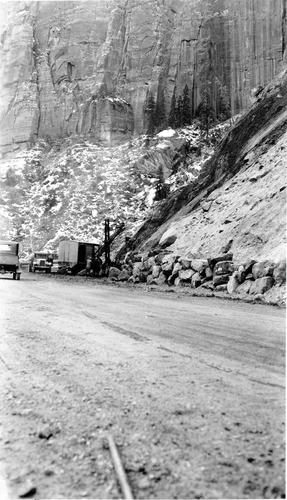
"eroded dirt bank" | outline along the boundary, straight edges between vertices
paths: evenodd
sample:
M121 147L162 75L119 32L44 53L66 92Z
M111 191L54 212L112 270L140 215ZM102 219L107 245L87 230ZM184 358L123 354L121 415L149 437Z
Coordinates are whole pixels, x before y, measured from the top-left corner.
M284 498L284 364L285 311L270 307L221 300L165 294L107 286L85 278L75 280L71 277L31 275L23 273L21 282L0 278L1 314L1 378L1 461L12 499L34 486L36 498L122 498L106 442L107 435L112 435L116 441L135 498Z

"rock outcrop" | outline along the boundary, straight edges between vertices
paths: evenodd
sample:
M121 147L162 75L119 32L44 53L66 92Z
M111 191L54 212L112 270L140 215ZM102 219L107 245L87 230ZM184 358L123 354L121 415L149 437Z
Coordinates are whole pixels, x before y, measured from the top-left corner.
M177 236L175 242L169 249L176 253L184 248L195 255L205 254L213 249L219 251L223 242L227 244L232 241L232 246L237 248L237 258L246 258L250 256L262 260L268 258L279 258L285 248L286 240L286 217L284 208L286 203L286 184L284 180L286 173L287 107L287 70L285 70L264 89L253 105L236 123L224 139L214 155L204 165L197 178L189 185L173 193L156 209L135 235L135 243L144 250L151 249L167 236L171 234Z
M143 133L147 127L146 103L149 92L154 95L157 111L161 110L161 119L169 113L173 94L180 97L186 84L189 92L191 118L208 105L210 115L225 116L234 115L251 104L253 96L281 70L286 62L286 12L284 0L241 0L146 0L98 0L91 2L74 1L2 2L2 18L7 21L2 31L1 147L5 155L33 143L37 137L53 142L74 134L83 134L110 144L127 140L135 134Z

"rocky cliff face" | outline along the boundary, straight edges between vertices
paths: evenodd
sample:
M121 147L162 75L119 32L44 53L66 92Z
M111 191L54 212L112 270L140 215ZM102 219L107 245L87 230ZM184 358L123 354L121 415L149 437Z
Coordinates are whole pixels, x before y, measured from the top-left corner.
M287 71L285 68L259 95L249 110L244 113L221 142L213 156L205 162L197 178L187 186L174 192L157 208L141 227L134 238L136 245L144 250L150 250L162 243L168 238L173 237L173 241L168 246L175 255L192 254L202 258L206 253L219 252L221 247L231 241L235 259L260 258L270 258L278 261L286 257L286 185L285 181L287 132Z
M286 0L149 0L94 0L93 2L79 1L6 2L2 7L5 25L2 29L2 43L1 144L3 153L8 154L40 138L53 142L74 134L82 134L112 144L121 142L146 131L148 118L146 108L148 94L152 92L162 121L169 113L173 94L180 96L187 84L189 94L191 119L203 104L213 116L235 114L249 106L255 89L268 83L286 64Z

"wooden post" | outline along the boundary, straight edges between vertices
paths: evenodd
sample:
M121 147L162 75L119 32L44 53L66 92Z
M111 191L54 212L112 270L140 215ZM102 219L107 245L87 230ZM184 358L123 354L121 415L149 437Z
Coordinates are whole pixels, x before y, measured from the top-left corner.
M133 496L127 480L126 474L122 465L120 457L118 453L116 445L112 437L113 436L108 436L108 442L111 455L116 474L123 494L125 499L128 500L133 500Z
M106 269L110 264L110 247L109 243L110 237L110 223L109 219L106 219L105 222L105 261Z

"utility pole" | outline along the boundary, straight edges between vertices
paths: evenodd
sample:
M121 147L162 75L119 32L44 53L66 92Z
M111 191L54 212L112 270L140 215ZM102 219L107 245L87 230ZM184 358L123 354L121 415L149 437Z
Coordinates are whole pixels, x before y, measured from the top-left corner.
M109 219L105 219L105 265L108 266L110 265L110 247L109 243L110 237L110 221Z

